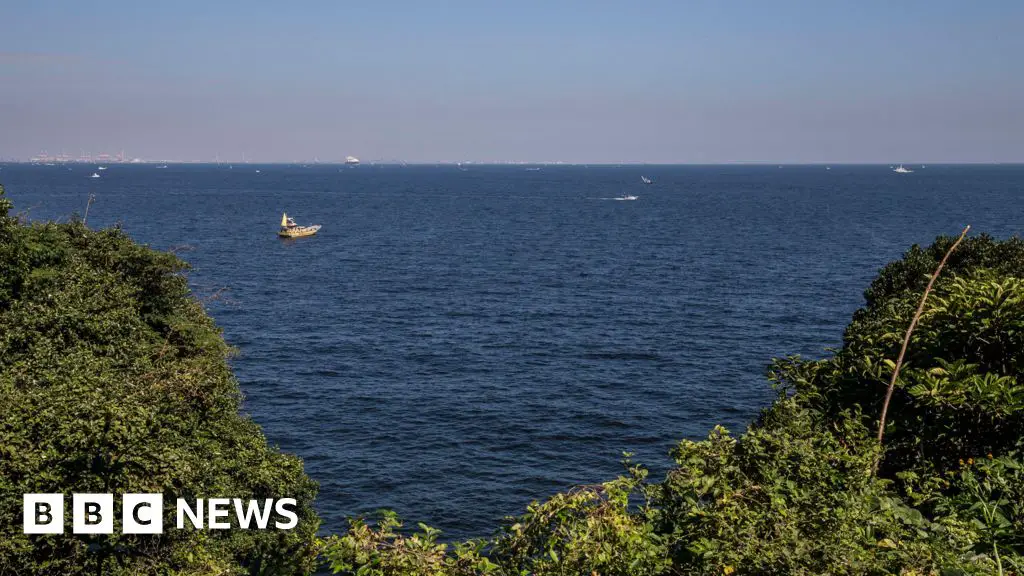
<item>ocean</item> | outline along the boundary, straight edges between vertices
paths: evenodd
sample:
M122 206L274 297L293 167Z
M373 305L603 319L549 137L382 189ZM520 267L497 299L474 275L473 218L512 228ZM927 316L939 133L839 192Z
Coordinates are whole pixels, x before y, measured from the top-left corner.
M1005 238L1024 230L1024 165L908 165L913 174L896 174L887 166L544 166L534 171L522 166L220 165L112 165L93 179L94 165L44 166L4 164L0 177L16 207L33 219L66 219L95 195L87 220L93 228L120 223L136 241L175 251L192 265L189 282L240 354L232 362L246 398L243 409L262 427L271 443L304 459L307 473L321 485L317 506L327 532L344 530L346 517L389 507L411 522L424 522L441 529L447 539L489 536L504 516L521 513L529 502L582 483L598 483L618 475L624 450L659 477L671 464L667 451L682 438L699 439L718 423L739 434L775 396L763 372L772 358L793 354L819 358L840 344L843 330L876 271L911 247L963 229ZM323 224L317 236L285 241L275 236L283 211L301 224Z

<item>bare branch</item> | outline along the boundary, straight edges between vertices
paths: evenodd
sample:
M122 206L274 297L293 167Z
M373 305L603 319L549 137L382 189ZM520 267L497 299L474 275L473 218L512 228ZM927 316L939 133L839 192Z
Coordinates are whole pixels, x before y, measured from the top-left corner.
M174 246L168 249L168 253L169 252L176 255L180 253L193 251L195 249L192 245L186 244Z
M95 200L95 194L90 194L88 198L86 209L84 214L82 223L85 225L87 224L87 219L89 211L90 206Z
M948 250L931 276L903 340L901 349L896 362L883 404L878 428L877 441L880 449L882 445L888 409L910 340L912 334L923 312L928 297L935 281L952 253L962 241L970 229L970 224L964 229L959 237ZM872 476L876 473L880 462L881 450L875 459L872 469Z

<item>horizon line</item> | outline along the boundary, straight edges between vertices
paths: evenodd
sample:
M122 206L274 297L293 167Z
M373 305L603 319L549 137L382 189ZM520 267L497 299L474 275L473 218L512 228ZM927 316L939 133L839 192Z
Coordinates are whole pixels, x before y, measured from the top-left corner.
M264 165L343 166L354 167L363 165L408 166L465 165L488 166L714 166L747 165L810 166L883 166L904 164L909 165L1024 165L1024 160L1004 161L953 161L945 160L937 161L919 160L896 162L866 161L766 161L761 160L706 162L660 162L638 161L611 162L607 161L587 162L541 161L456 161L452 160L420 161L386 160L362 161L357 164L351 164L344 161L310 161L288 160L253 161L249 160L236 162L207 160L136 159L132 161L91 161L73 160L45 162L21 159L0 160L0 164L18 164L41 165L58 164L103 165L180 164L207 165Z

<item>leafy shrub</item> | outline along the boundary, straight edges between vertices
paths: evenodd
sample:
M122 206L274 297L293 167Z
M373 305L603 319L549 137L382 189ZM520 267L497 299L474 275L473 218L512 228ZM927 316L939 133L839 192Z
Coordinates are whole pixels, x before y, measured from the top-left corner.
M967 239L950 260L911 339L906 359L890 407L883 475L889 476L908 468L921 472L942 471L956 466L959 461L992 453L1004 454L1021 446L1024 423L1024 385L1020 382L1024 365L1024 244L1016 239L1001 243L984 237ZM845 335L843 348L830 358L813 362L792 359L775 364L773 376L813 407L834 415L850 406L861 406L868 421L877 418L898 350L926 279L917 273L936 263L948 241L941 239L929 250L912 249L903 260L886 267L867 293L868 305L857 312Z
M133 243L121 230L92 231L80 223L20 225L7 215L10 206L0 193L0 414L0 518L21 519L22 493L108 493L155 492L165 494L165 527L175 525L173 501L180 497L297 498L300 524L291 531L202 531L167 529L161 536L113 534L97 535L22 535L21 521L0 522L0 573L65 574L284 574L308 572L315 562L317 518L310 506L317 490L297 458L270 449L257 425L238 413L242 394L226 360L230 350L200 303L190 296L180 259Z

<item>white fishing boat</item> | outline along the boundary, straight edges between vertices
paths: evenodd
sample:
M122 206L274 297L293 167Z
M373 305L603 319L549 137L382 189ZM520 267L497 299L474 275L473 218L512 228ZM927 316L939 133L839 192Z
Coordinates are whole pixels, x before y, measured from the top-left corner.
M283 238L296 238L300 237L311 236L315 234L321 229L321 225L298 226L293 219L289 217L285 212L282 216L281 225L278 235Z
M359 159L353 156L347 156L345 160L345 164L350 165L356 165L360 163Z
M899 166L892 170L895 172L898 173L911 173L914 171L904 167L901 163Z
M615 200L624 201L633 201L638 199L638 196L634 195L622 195L624 196L616 197Z

